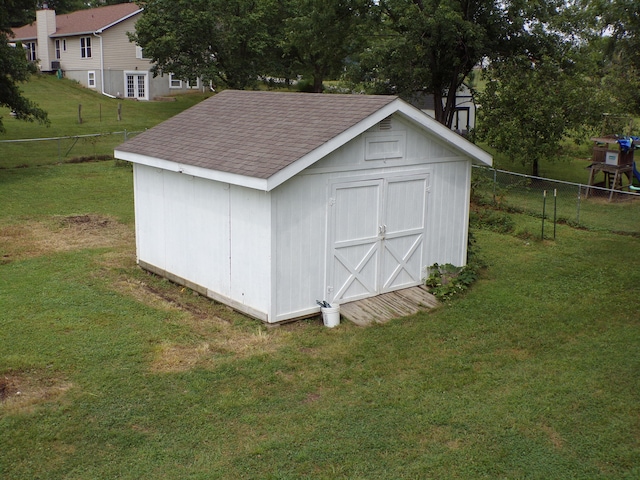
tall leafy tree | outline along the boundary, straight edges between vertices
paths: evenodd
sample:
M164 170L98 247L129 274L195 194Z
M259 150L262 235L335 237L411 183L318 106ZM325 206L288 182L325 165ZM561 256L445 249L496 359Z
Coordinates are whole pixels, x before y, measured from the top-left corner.
M600 48L603 55L603 85L617 101L619 111L636 114L640 114L640 2L636 0L592 0L587 11L598 20L596 24L600 31L606 33L595 40Z
M379 6L382 22L373 44L361 57L361 76L366 79L374 92L408 95L419 92L435 95L435 119L451 127L454 111L456 93L473 70L482 60L513 55L523 51L533 35L532 29L541 17L554 8L554 3L561 0L541 0L534 2L514 0L379 0Z
M148 0L139 2L144 11L131 38L144 49L145 55L155 61L154 74L172 73L186 79L193 79L200 76L233 88L246 88L255 84L259 75L267 69L269 57L276 48L274 37L270 34L269 25L276 0Z
M296 0L291 3L291 16L285 20L283 48L286 56L294 60L300 72L313 79L312 91L321 92L323 88L323 80L341 73L342 68L347 60L361 49L364 36L364 30L373 2L369 0Z
M28 79L29 75L35 71L35 66L27 62L25 53L20 43L12 44L11 39L13 27L27 23L35 7L35 2L31 0L11 0L13 1L0 3L0 105L11 109L18 119L31 121L36 120L47 123L47 114L33 102L23 96L18 84ZM5 132L0 116L0 132Z
M545 54L536 57L523 55L492 63L488 69L489 80L483 93L479 95L479 126L476 131L477 137L493 146L513 161L529 167L532 175L538 176L541 161L557 159L561 143L567 136L572 135L577 139L583 139L588 131L599 123L604 101L597 78L593 78L587 68L567 55L553 56Z

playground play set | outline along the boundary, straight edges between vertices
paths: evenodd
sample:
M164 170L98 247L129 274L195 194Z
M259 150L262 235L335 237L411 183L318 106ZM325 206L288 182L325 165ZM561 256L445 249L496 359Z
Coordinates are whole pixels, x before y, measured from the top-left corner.
M611 191L609 198L611 200L616 190L621 191L625 189L636 192L640 192L640 186L633 186L633 177L640 184L640 173L634 161L634 151L640 147L640 137L634 137L614 135L601 136L590 139L595 142L593 153L592 164L587 167L590 171L589 186L596 186L603 187ZM599 172L603 173L604 181L596 183L596 177ZM624 177L627 177L628 184L624 185Z

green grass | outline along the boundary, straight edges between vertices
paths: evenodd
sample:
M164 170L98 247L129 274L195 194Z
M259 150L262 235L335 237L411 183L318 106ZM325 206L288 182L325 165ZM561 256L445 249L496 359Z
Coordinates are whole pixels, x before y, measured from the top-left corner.
M474 232L487 267L470 291L440 309L365 329L346 323L328 330L316 319L271 329L139 269L134 260L132 170L109 162L0 168L0 375L0 477L4 479L273 478L435 478L630 479L640 477L640 311L640 261L637 238L613 234L606 230L577 230L559 224L557 241L538 241L540 218L506 213L521 237L484 230ZM135 103L133 109L177 108L182 100L173 104ZM18 124L26 130L16 136L40 136L40 125ZM46 88L57 79L41 78L24 88ZM107 99L79 89L100 102Z
M465 478L637 478L639 471L640 314L635 309L640 288L640 265L635 238L561 227L557 242L526 241L482 230L476 234L488 267L470 292L442 309L364 329L345 323L336 329L325 329L317 319L269 330L223 307L139 270L135 265L132 229L131 171L105 163L0 170L3 209L0 224L0 377L12 381L0 407L0 473L3 478ZM72 235L58 225L61 217L92 214L115 219L108 229L124 223L122 243L64 250L54 239ZM54 246L29 249L29 229L14 237L16 225L45 225ZM535 218L514 215L519 228L536 228Z
M50 126L17 120L11 117L8 109L0 107L0 113L6 132L0 136L0 141L5 140L62 137L78 135L105 134L115 132L139 132L151 127L206 98L209 94L193 93L176 96L176 101L144 102L122 99L112 99L69 80L47 75L39 75L31 78L29 82L19 85L26 97L34 101L49 114ZM64 162L79 157L112 155L115 147L124 141L125 137L124 133L96 138L66 139L23 143L12 143L0 142L0 168L20 166L31 166ZM82 124L78 119L78 105L82 106L81 110ZM121 105L121 121L118 120L118 105Z

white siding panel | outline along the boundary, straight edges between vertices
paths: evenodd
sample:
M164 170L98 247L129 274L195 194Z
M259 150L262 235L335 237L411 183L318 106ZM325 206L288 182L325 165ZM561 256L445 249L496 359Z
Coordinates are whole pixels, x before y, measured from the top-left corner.
M138 259L201 286L228 297L230 289L229 260L229 194L228 185L135 164L136 194L135 198Z
M166 271L165 242L164 232L165 228L164 203L164 174L162 170L138 164L134 164L135 197L135 211L136 233L137 255L138 259L153 265Z
M230 209L231 221L230 225L231 239L230 255L231 269L231 286L229 298L260 312L269 313L271 304L271 209L270 202L271 194L239 186L231 186L230 195Z
M274 287L275 291L276 311L279 318L285 318L289 314L305 311L316 306L315 301L325 299L325 271L328 188L326 177L321 175L302 175L294 178L274 190L274 222L276 230L275 263L277 283Z
M187 233L193 225L190 209L193 204L193 177L181 175L171 172L165 172L164 177L164 210L165 214L164 235L166 242L166 269L172 273L186 279L193 281L192 268L192 236Z
M189 231L185 232L189 237L188 242L193 252L192 264L193 268L193 277L195 282L228 297L230 290L230 284L229 199L229 185L195 177L193 187L193 203L190 207L190 216L192 220Z
M466 261L469 203L470 161L461 161L435 164L431 190L429 195L428 234L428 245L425 266L429 266L435 263L451 263L458 266L463 265Z

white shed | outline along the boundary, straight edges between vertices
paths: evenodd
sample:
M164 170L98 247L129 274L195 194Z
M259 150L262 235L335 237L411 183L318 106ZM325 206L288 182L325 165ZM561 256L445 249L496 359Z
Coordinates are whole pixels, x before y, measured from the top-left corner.
M462 265L466 262L471 168L472 162L491 165L491 156L397 97L238 91L225 90L117 147L114 157L134 163L134 179L137 257L140 266L263 321L275 323L320 312L315 300L325 300L334 305L420 284L428 266L436 262Z

